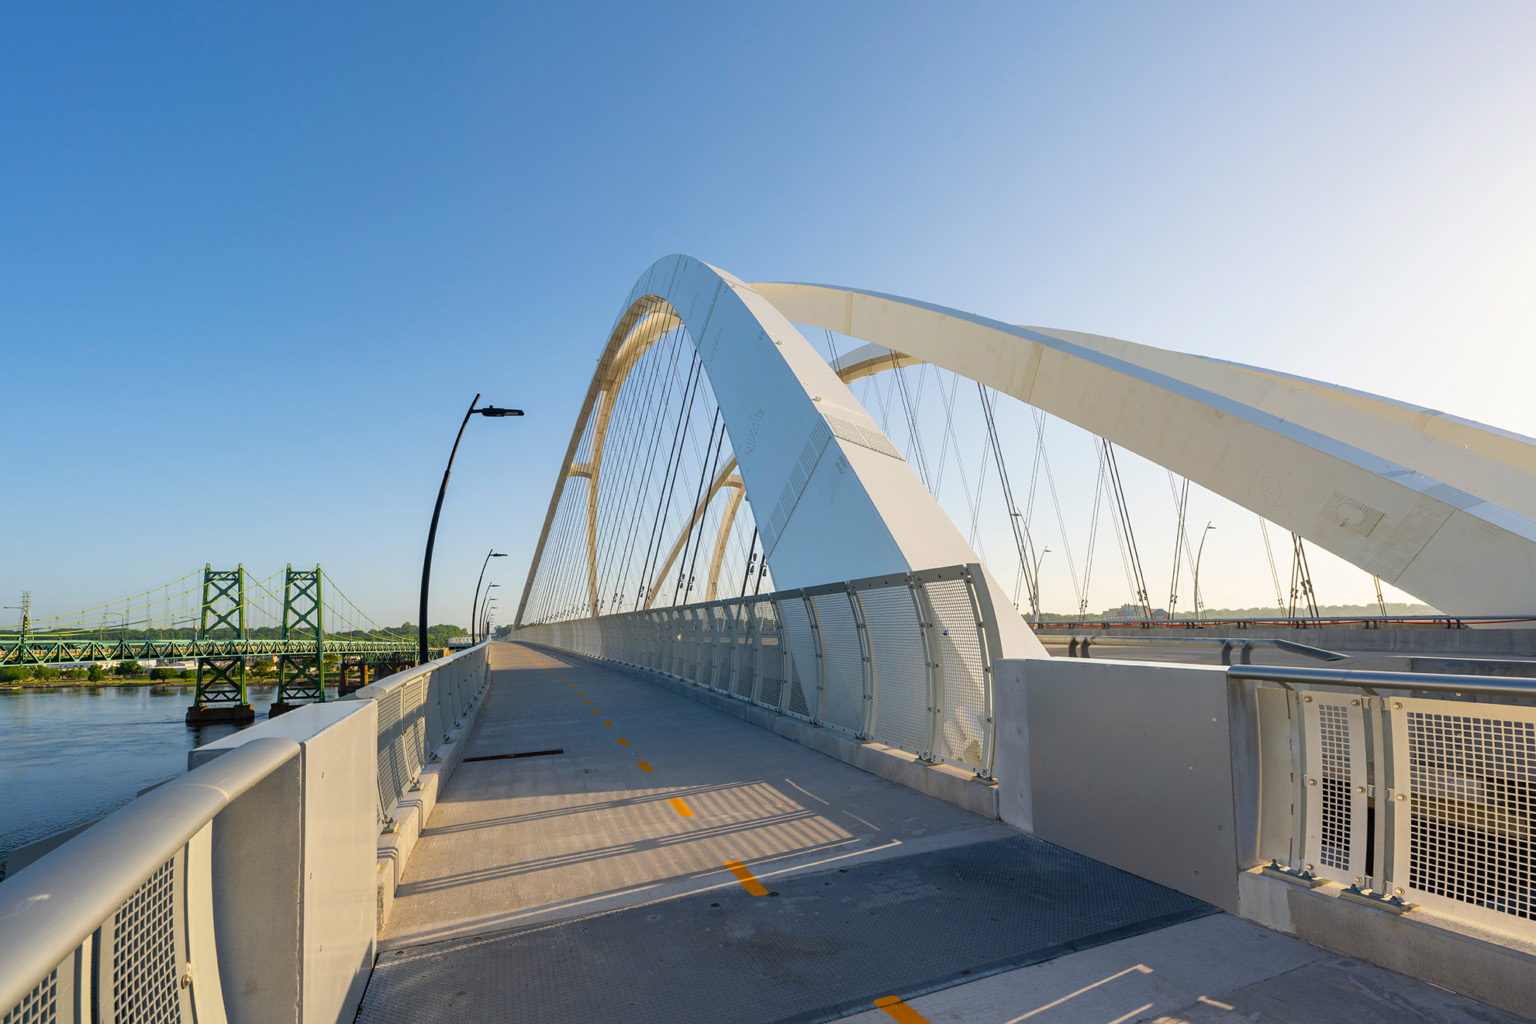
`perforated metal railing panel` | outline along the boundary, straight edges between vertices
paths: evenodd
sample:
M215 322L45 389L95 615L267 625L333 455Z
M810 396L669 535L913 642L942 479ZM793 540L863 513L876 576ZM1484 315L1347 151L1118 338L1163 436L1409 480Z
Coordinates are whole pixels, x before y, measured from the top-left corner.
M781 708L783 695L784 655L776 606L771 601L756 601L754 605L754 615L757 626L757 679L755 700L764 705L776 709Z
M864 719L864 691L862 651L851 604L845 591L815 596L813 600L818 618L824 668L826 676L820 719L824 725L837 728L854 735L862 734Z
M176 937L176 880L174 858L157 869L116 913L112 921L111 974L112 1020L124 1024L174 1024L182 1020Z
M1364 701L1360 696L1337 692L1309 691L1299 694L1305 753L1304 775L1305 837L1302 849L1303 868L1322 877L1349 885L1364 883L1367 873L1366 854L1368 752L1364 731Z
M928 754L930 711L928 674L922 637L911 593L906 586L861 591L860 595L872 651L875 683L875 713L872 733L880 742L919 754Z
M1409 858L1406 887L1412 900L1451 909L1485 911L1488 920L1532 919L1536 912L1536 883L1532 863L1536 810L1536 708L1457 704L1445 701L1404 700L1402 713L1408 801L1407 822Z
M967 584L963 579L946 579L925 584L925 590L934 613L939 642L943 684L937 756L946 761L974 769L983 767L990 724L986 690L985 665L979 631Z
M728 610L735 622L735 639L732 651L731 693L741 698L749 699L753 696L756 643L754 624L748 605L730 606Z
M0 1024L53 1024L59 1018L58 1007L59 986L57 969L55 969L15 1006L0 1017Z
M1350 867L1350 750L1348 718L1345 708L1322 706L1317 711L1319 718L1319 739L1321 820L1317 857L1320 864L1343 872Z
M784 709L787 713L809 718L814 700L814 690L819 673L815 639L803 601L795 598L776 602L783 627L783 637L789 647L790 658L787 663L789 692Z

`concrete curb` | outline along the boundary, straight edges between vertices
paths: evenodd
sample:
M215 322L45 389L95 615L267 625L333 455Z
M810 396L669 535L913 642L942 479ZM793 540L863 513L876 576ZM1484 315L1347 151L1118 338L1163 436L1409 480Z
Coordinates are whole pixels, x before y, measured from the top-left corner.
M1536 1004L1536 943L1508 931L1481 931L1462 920L1421 908L1399 915L1339 898L1343 886L1327 882L1314 889L1263 875L1259 868L1238 875L1242 916L1261 925L1347 956L1361 959L1522 1016L1529 1015Z
M948 764L920 762L915 754L872 741L859 741L848 735L746 701L661 672L613 660L599 658L525 641L516 642L607 667L665 688L863 770L990 819L999 820L997 784L980 781L972 773Z
M440 792L462 759L467 742L489 689L488 683L473 699L458 728L450 732L434 753L434 760L420 772L415 789L407 792L396 805L393 831L381 834L378 838L376 872L377 904L377 934L383 935L395 897L411 854L436 805Z

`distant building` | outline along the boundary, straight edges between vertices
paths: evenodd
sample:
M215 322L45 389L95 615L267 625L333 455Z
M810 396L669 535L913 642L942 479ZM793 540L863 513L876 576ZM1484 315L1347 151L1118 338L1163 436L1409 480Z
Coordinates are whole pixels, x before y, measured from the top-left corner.
M1115 609L1109 609L1102 613L1101 617L1103 621L1146 621L1145 613L1141 606L1131 603L1125 603ZM1166 609L1158 608L1152 611L1151 618L1155 621L1165 621L1169 619L1169 615Z

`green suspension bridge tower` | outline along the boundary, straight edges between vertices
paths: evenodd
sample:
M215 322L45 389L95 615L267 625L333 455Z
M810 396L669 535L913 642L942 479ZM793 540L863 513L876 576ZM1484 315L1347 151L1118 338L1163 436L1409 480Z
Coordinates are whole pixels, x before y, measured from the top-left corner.
M255 713L248 697L246 679L247 658L239 655L227 656L201 656L197 658L197 682L195 700L185 716L188 724L215 722L244 722L254 720ZM204 568L200 622L196 639L205 642L215 637L232 639L243 643L248 640L244 564L231 571L214 571L209 563Z
M274 717L305 703L325 701L325 679L324 606L322 598L322 573L318 564L313 570L295 571L290 564L286 569L281 637L286 646L292 642L313 639L313 651L281 653L278 657L278 694L269 714Z

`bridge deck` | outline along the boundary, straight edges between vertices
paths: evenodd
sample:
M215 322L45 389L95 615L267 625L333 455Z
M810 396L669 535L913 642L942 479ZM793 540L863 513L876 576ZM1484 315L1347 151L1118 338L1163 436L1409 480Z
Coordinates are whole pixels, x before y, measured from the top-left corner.
M911 791L620 672L550 653L497 644L492 688L466 752L472 758L557 749L561 754L465 762L455 772L409 865L360 1015L361 1023L453 1021L821 1021L856 1014L859 1021L1063 1021L1204 1020L1515 1021L1511 1016L1216 913L1204 904Z

